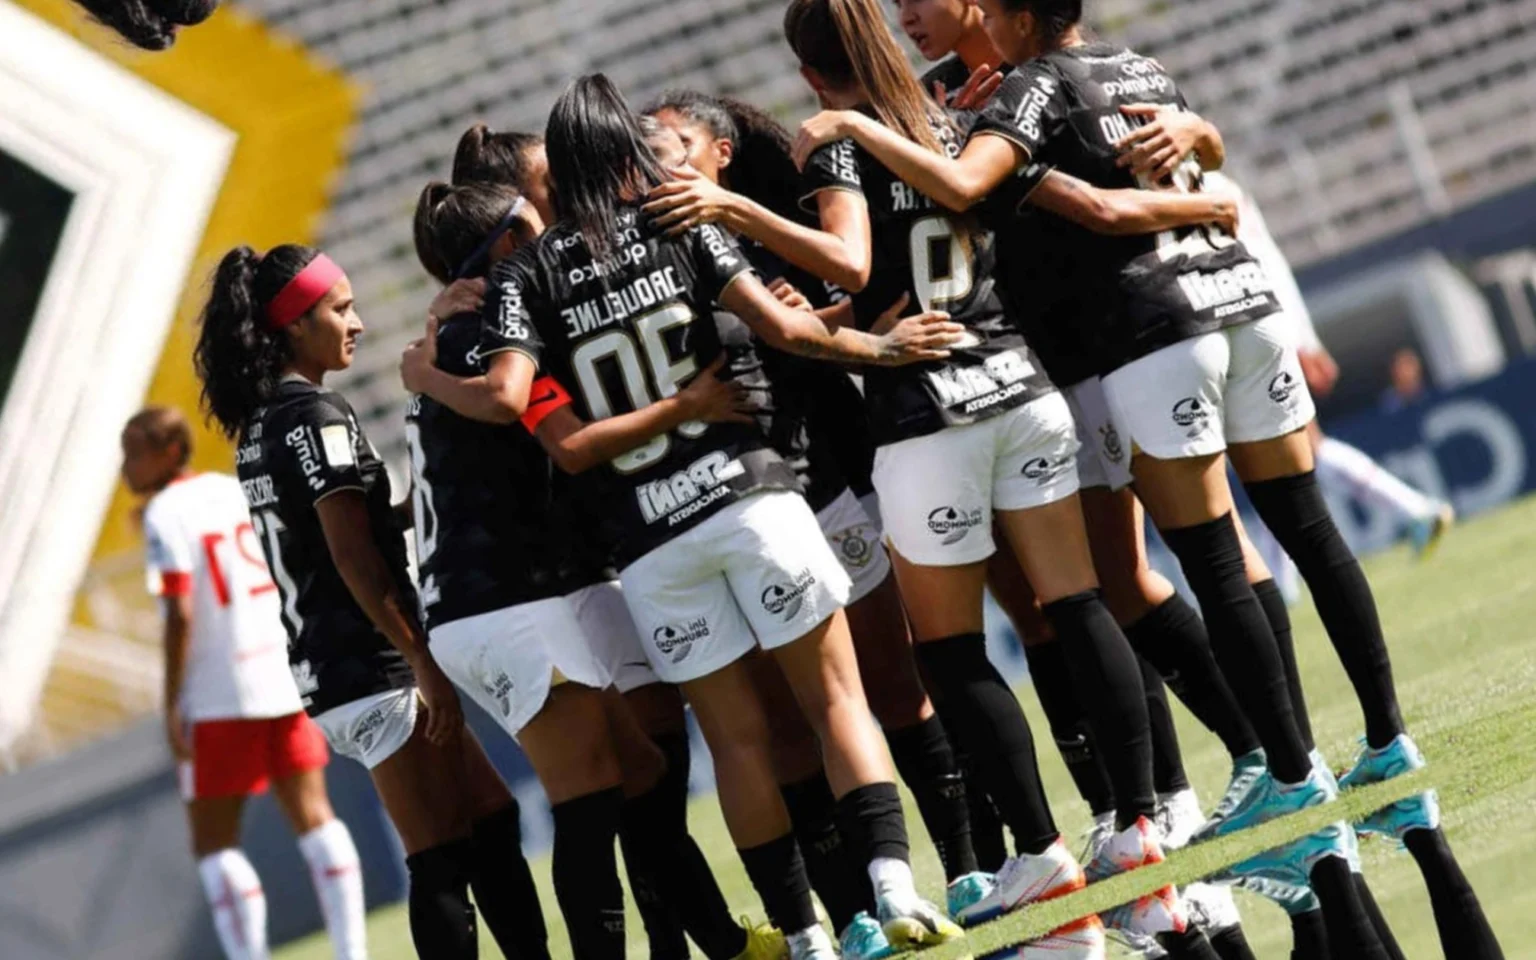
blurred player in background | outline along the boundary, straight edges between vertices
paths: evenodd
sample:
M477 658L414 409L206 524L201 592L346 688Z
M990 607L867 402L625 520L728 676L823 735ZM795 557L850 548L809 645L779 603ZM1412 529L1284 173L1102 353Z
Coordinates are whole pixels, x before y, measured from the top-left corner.
M149 586L164 608L165 706L168 741L178 761L198 869L224 952L232 960L267 958L266 904L259 878L238 844L245 799L272 787L278 804L299 837L298 843L309 867L338 960L366 958L363 887L358 855L347 827L331 811L323 771L329 757L322 733L304 713L287 661L287 639L281 623L278 593L262 556L239 482L228 475L188 471L192 436L181 412L152 406L135 415L122 430L123 477L133 494L150 497L143 515Z
M145 50L159 51L173 46L180 28L200 24L217 10L220 0L75 0L95 20L114 31L126 40Z

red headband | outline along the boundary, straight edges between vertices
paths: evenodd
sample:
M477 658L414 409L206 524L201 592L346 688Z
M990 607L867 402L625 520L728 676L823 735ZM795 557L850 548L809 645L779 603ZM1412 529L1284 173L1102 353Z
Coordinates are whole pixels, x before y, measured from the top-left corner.
M267 306L267 316L270 327L274 329L283 329L300 318L324 296L344 276L344 272L322 252L317 256L283 287Z

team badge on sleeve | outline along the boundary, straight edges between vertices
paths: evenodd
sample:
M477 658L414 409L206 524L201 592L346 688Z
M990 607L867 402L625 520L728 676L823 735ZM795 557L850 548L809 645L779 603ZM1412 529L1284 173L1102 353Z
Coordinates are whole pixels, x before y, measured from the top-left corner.
M349 467L355 465L355 456L350 432L346 424L334 424L321 427L320 434L322 449L327 465L333 468Z

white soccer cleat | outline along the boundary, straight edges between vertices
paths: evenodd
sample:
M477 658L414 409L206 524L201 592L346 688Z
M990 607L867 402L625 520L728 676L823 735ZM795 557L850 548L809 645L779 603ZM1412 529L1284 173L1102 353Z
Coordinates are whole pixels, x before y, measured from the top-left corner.
M1097 881L1164 861L1164 857L1156 827L1145 817L1140 817L1134 825L1110 836L1098 849L1084 871L1090 880ZM1183 932L1187 926L1185 911L1176 890L1170 884L1135 901L1100 913L1106 926L1135 936L1151 936L1167 932Z
M1044 853L1037 855L1020 855L1009 859L997 873L995 886L989 894L966 909L956 918L964 927L982 923L1011 911L1024 904L1050 900L1081 889L1087 884L1083 869L1059 838Z
M825 929L819 925L786 935L789 960L838 960L837 952Z
M1196 881L1185 887L1182 892L1183 902L1190 921L1202 930L1212 934L1241 925L1241 916L1229 887Z
M1054 931L1041 938L978 957L977 960L1106 960L1106 941L1104 928L1098 916L1091 915Z
M1206 818L1201 810L1197 795L1191 787L1180 791L1159 795L1154 820L1162 839L1162 846L1165 851L1181 849L1190 843L1195 833L1204 825Z

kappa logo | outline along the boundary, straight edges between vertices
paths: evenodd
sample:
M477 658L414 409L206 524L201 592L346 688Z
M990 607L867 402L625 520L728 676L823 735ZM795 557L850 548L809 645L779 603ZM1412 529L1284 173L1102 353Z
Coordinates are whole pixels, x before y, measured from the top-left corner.
M772 615L781 617L784 622L790 622L802 609L806 593L817 582L815 576L808 568L795 575L791 582L770 585L761 593L760 600L765 610Z
M867 524L858 524L833 534L828 538L838 550L840 558L845 568L861 569L868 565L873 555L873 548L867 533Z
M1187 431L1186 435L1192 439L1205 430L1212 414L1209 403L1197 397L1187 397L1178 401L1173 407L1171 416L1174 423Z
M706 619L701 617L675 625L665 625L658 628L653 632L653 643L662 655L670 658L670 662L674 664L682 662L690 654L694 644L710 636L710 629Z
M969 510L948 506L935 509L927 516L927 526L932 533L942 537L942 545L951 545L965 538L972 529L981 525L983 512L980 508Z
M504 672L498 671L494 678L482 684L483 688L487 694L496 700L504 718L509 717L511 710L511 699L514 687L513 680Z
M1297 385L1294 375L1287 371L1282 371L1271 380L1268 387L1268 393L1271 400L1278 404L1287 404L1295 393Z
M1117 464L1122 463L1125 453L1120 434L1113 424L1101 426L1099 430L1103 454L1109 462Z

